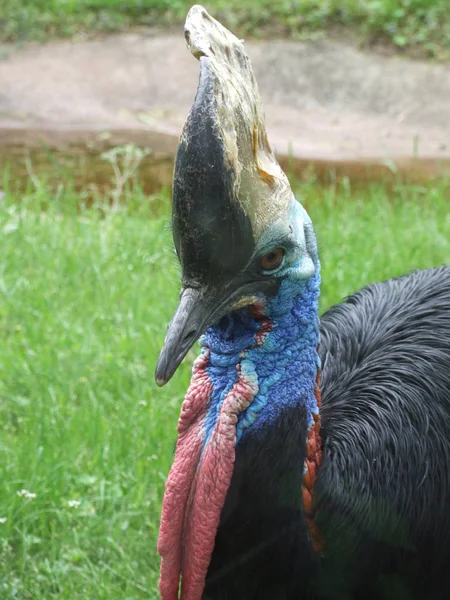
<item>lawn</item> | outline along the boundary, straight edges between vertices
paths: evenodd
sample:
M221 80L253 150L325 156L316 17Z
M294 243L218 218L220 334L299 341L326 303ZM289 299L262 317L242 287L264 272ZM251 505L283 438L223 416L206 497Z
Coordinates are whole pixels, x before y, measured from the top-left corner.
M119 600L156 599L158 560L155 549L161 498L173 448L179 406L188 383L190 363L184 364L167 387L158 390L153 381L153 371L168 321L177 301L179 272L173 255L168 224L168 200L161 215L158 199L136 195L133 206L113 211L101 206L77 210L79 197L63 186L55 193L40 185L19 199L7 192L0 205L0 429L0 598L7 600ZM450 216L448 208L449 185L426 188L399 187L389 194L380 186L354 193L348 185L320 189L310 184L296 187L316 225L323 266L322 310L367 282L397 275L413 268L450 263Z
M258 37L267 35L292 36L303 39L329 32L348 38L349 34L367 45L379 41L392 48L403 49L420 56L447 57L450 51L450 12L447 0L205 0L204 5L215 16L241 35ZM188 8L196 2L192 0L3 0L0 4L0 41L33 39L45 40L53 36L87 35L98 32L119 31L131 26L148 25L170 25L182 23Z

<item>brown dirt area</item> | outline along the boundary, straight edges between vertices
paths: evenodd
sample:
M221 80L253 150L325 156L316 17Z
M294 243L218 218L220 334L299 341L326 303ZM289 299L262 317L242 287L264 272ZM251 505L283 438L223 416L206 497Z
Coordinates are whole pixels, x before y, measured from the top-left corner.
M306 43L287 41L247 42L246 47L253 64L265 107L269 137L283 164L288 162L301 173L310 163L319 169L333 169L342 174L370 173L374 175L392 170L393 163L421 179L450 172L450 65L428 63L362 52L341 42L323 40ZM23 148L39 148L44 144L51 149L86 147L90 151L126 141L152 147L156 159L172 159L179 133L195 93L198 77L198 64L185 48L183 35L139 33L117 35L87 42L58 41L47 44L5 48L0 61L0 159L20 155ZM171 175L167 168L163 182Z

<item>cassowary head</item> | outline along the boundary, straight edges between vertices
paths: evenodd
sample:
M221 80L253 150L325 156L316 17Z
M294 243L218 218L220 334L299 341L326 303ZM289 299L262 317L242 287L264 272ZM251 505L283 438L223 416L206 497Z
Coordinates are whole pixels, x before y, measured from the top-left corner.
M249 60L240 41L217 22L200 6L193 6L187 17L185 31L188 48L200 62L200 81L195 99L182 133L177 153L174 174L172 221L175 246L182 269L182 288L179 305L170 325L156 370L156 379L160 386L168 381L190 348L202 334L202 354L194 365L192 381L183 405L178 427L179 434L174 462L166 484L158 548L162 558L160 587L163 600L175 600L178 596L179 577L182 572L181 599L197 600L201 597L217 529L234 468L235 448L244 434L273 420L277 411L290 396L278 383L290 368L297 376L301 369L297 359L285 361L296 352L277 357L277 351L292 338L302 345L300 356L308 364L301 374L304 379L303 389L311 401L310 419L314 406L314 384L317 367L317 305L319 270L314 232L307 214L294 198L288 180L278 164L269 145L257 86ZM294 305L303 289L307 301Z
M194 6L186 17L185 36L189 50L200 62L200 79L196 96L182 133L176 157L173 186L172 224L175 248L182 267L182 289L178 308L170 325L156 371L156 380L160 386L168 381L190 348L206 329L234 310L249 305L265 306L267 299L275 296L283 279L300 280L311 276L317 264L315 237L309 217L295 200L286 176L275 159L267 138L263 113L256 81L242 42L209 15L202 6Z

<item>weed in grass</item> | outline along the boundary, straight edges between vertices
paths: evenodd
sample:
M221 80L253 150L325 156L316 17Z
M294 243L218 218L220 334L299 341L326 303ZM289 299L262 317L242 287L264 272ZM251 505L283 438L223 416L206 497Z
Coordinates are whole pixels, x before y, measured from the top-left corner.
M168 229L168 200L166 196L162 213L149 219L151 199L139 197L140 202L110 209L106 202L87 210L70 183L59 189L57 198L47 186L32 187L21 199L7 189L0 205L0 488L0 597L41 600L131 600L157 598L158 561L156 547L160 505L166 475L170 465L180 403L188 384L191 361L186 361L168 386L158 390L153 381L153 371L166 329L177 300L179 276ZM450 221L447 184L428 188L397 187L390 195L381 187L355 192L349 185L321 189L309 184L296 187L316 226L323 267L322 310L367 282L397 275L413 268L450 262Z
M121 146L117 146L103 153L101 157L111 165L114 177L112 192L112 206L115 210L121 201L127 184L134 180L136 183L136 177L138 169L143 159L152 153L150 148L141 148L133 144L128 144Z

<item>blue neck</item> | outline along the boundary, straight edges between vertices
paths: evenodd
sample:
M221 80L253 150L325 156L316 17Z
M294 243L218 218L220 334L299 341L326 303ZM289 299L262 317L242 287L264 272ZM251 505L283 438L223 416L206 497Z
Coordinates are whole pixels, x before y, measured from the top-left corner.
M256 383L258 391L247 409L240 414L237 426L237 441L250 434L254 434L276 421L281 412L289 407L306 408L308 429L313 421L313 413L319 413L314 388L319 362L317 351L319 340L318 302L320 283L318 264L315 274L307 280L291 280L288 276L283 280L276 296L266 301L262 317L253 317L248 308L235 311L226 317L216 326L209 329L200 341L203 351L209 351L209 362L207 370L213 386L213 392L205 424L207 434L205 444L215 424L220 407L227 394L237 382L239 369L247 378Z

